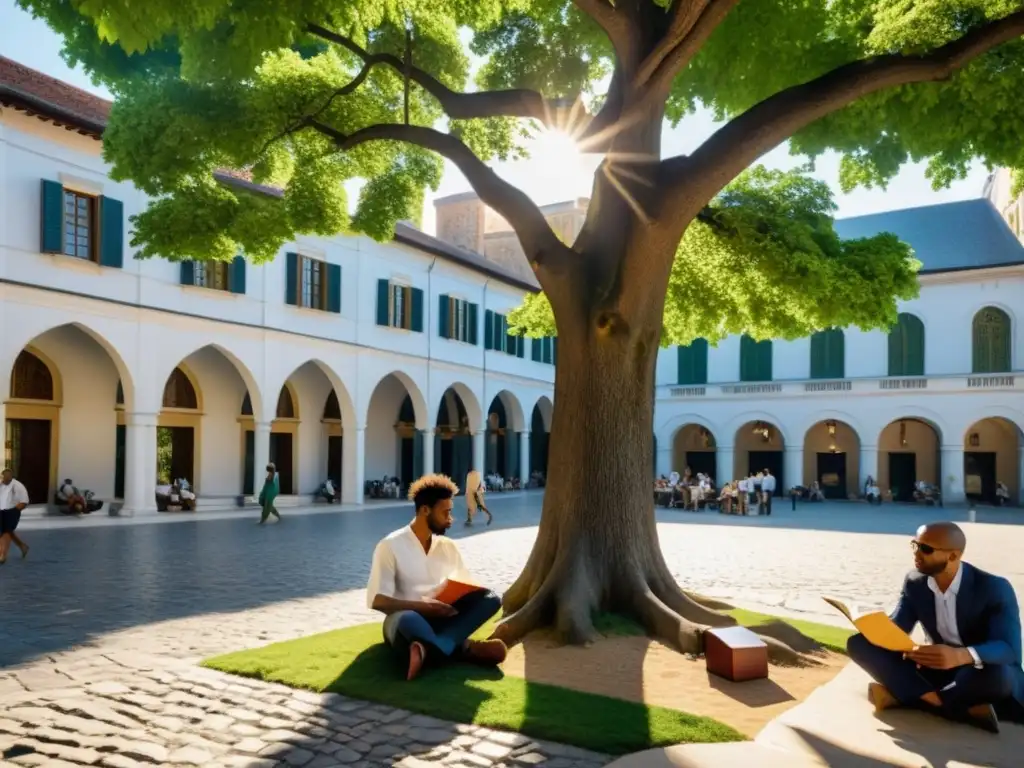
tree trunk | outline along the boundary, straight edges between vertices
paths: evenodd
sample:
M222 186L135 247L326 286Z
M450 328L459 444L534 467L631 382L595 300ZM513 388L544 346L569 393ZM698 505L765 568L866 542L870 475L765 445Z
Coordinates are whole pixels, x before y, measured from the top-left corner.
M497 635L511 644L535 629L552 626L561 641L580 645L596 638L593 616L604 611L630 616L642 624L650 634L683 652L701 653L703 628L734 625L736 620L709 607L722 605L686 594L678 587L662 556L656 528L653 497L653 438L654 372L660 334L661 301L656 312L645 306L627 319L613 311L583 310L580 318L558 317L559 338L554 410L546 491L537 540L522 574L503 597L505 617ZM788 647L769 638L773 658L791 662L798 655Z

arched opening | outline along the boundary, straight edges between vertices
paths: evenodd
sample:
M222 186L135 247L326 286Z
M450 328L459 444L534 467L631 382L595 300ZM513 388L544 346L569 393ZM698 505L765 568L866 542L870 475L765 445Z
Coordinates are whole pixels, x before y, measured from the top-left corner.
M694 424L686 424L677 431L673 438L671 470L679 473L680 477L686 477L686 471L690 470L690 476L695 477L699 472L711 477L720 485L732 479L724 477L719 480L716 458L717 445L713 433L702 425ZM726 474L732 468L722 468Z
M518 479L525 485L524 468L520 466L522 454L522 417L518 402L512 393L503 391L494 397L489 407L486 424L485 475L497 474L508 481Z
M422 403L422 397L412 381L403 374L392 373L381 379L376 386L370 399L366 422L364 470L367 482L380 481L386 478L398 478L401 493L405 492L411 482L424 473L424 432L416 428L421 418L415 403Z
M36 345L56 347L55 339L64 329L56 329L36 339L33 345L22 350L17 357L11 372L10 388L5 406L4 466L12 469L15 475L25 486L31 504L48 503L57 482L57 469L60 462L60 429L61 403L60 371L50 357L41 351ZM66 328L70 336L74 329Z
M463 491L467 474L473 467L473 437L466 405L461 396L450 386L443 394L437 411L434 438L434 471L449 475Z
M787 487L786 483L794 484L793 479L784 477L784 440L781 432L775 425L763 420L748 421L737 430L734 443L734 467L735 480L767 470L776 478L776 495L782 495ZM717 480L723 484L728 478L722 477Z
M969 500L988 504L1015 505L1019 503L1023 469L1020 462L1021 446L1024 439L1020 426L1004 417L990 417L974 422L964 435L964 491Z
M878 484L883 493L889 492L894 501L913 501L916 484L920 482L936 488L941 487L941 435L937 427L927 421L913 416L891 422L880 433L878 444Z
M190 374L179 364L168 377L165 383L156 433L157 437L157 486L168 486L177 480L183 479L198 489L197 464L196 455L201 429L201 417L197 388Z
M1006 312L997 307L988 306L977 312L972 323L972 372L981 374L986 373L1004 373L1012 371L1012 324Z
M531 471L529 483L533 486L543 486L546 482L548 467L550 434L553 412L552 402L546 397L541 397L537 402L531 412L530 429L530 465Z
M803 479L790 479L792 485L816 481L827 499L857 498L859 494L860 440L855 430L843 421L828 419L816 423L808 429L804 438L803 455Z
M332 386L325 399L321 422L326 442L326 477L330 479L336 491L336 497L340 497L341 493L343 478L344 436L344 428L339 399Z

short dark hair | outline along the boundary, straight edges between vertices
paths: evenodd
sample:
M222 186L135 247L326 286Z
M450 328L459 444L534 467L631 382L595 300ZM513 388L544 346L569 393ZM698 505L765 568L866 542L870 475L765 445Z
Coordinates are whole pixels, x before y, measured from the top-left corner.
M425 506L431 508L439 501L449 499L458 494L459 488L450 477L442 474L430 474L420 478L411 485L408 492L408 498L413 501L414 505L417 510Z

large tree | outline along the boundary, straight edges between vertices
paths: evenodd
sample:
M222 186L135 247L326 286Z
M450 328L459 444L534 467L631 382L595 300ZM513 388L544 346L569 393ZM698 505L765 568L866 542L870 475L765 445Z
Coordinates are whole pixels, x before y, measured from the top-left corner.
M916 295L915 265L908 248L891 235L842 242L832 228L833 203L826 187L802 174L749 169L760 156L789 140L793 151L812 159L830 149L843 153L842 184L884 185L907 160L926 160L936 186L963 176L973 159L1022 168L1023 4L1009 0L297 0L285 3L269 0L18 0L66 37L65 58L82 65L117 94L104 140L114 177L130 179L155 200L134 222L141 257L229 259L241 248L255 262L268 259L297 234L359 231L386 240L398 219L419 217L425 187L437 187L444 157L456 165L482 199L510 222L543 289L514 318L530 334L556 330L559 338L549 478L537 543L521 576L505 596L505 637L516 639L537 626L552 625L570 642L594 635L593 614L601 609L629 614L681 650L699 650L702 627L731 621L680 589L665 563L658 543L651 489L654 370L658 345L745 331L759 338L792 338L832 326L888 327L896 318L896 300ZM519 152L522 126L530 121L570 131L589 152L603 153L585 224L574 244L561 243L531 199L497 175L485 162ZM725 123L689 156L662 157L662 131L704 106ZM258 195L224 178L228 168L277 194ZM351 218L344 181L366 179ZM485 60L470 89L466 34L472 52Z

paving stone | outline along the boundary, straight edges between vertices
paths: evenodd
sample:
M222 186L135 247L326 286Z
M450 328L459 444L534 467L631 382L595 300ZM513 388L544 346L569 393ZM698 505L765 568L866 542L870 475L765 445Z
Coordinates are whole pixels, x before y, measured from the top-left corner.
M213 761L213 755L206 751L190 745L179 748L168 756L167 762L171 764L204 766Z
M402 759L395 764L395 768L434 768L433 763L421 759L413 756L409 756Z
M485 738L489 741L508 746L514 749L530 744L531 740L521 734L503 731L488 731Z
M217 731L225 731L236 721L228 715L209 715L199 723L199 727L204 730Z
M259 720L259 727L267 729L282 729L290 727L292 725L292 721L285 720L275 717L269 716L271 717L264 717Z
M538 765L546 762L548 758L544 755L538 752L528 752L524 754L513 756L510 758L514 763L518 763L524 765Z
M354 763L362 759L362 754L344 745L340 745L338 749L329 756L339 764L349 764Z
M100 765L109 768L140 768L143 766L151 766L153 763L143 763L120 754L112 754L104 756L101 760Z
M442 762L444 765L457 766L467 766L471 768L489 768L492 764L492 760L483 756L459 750L452 752L443 758Z
M243 722L250 722L254 723L263 720L264 716L260 713L248 710L237 708L233 708L226 711L225 715L235 720Z
M92 684L88 688L89 692L105 696L118 696L131 693L131 689L122 683L107 681Z
M471 747L471 752L494 760L498 760L502 759L511 753L512 747L507 745L499 744L489 741L480 741Z
M235 751L255 754L266 748L267 742L257 738L250 737L238 742L232 747Z
M393 758L397 755L404 754L404 750L400 746L390 743L378 744L365 756L370 759L383 760Z
M168 753L167 748L159 744L145 741L132 741L120 749L119 752L130 758L140 760L146 760L159 763L167 759Z
M415 727L409 729L408 736L417 741L432 744L439 744L448 742L456 738L454 731L450 728L430 727Z
M258 736L264 733L264 729L252 724L246 723L240 723L234 722L229 728L230 733L244 737L253 737Z

